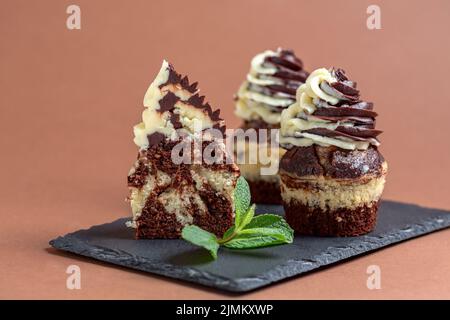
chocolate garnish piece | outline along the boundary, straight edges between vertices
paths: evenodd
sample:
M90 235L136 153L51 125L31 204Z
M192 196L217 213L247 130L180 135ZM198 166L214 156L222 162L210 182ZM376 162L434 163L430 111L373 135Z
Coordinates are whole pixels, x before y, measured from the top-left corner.
M164 141L166 138L167 137L163 134L159 132L155 132L147 136L150 148L151 147L157 145Z
M187 104L188 103L198 108L202 108L205 96L201 96L198 94L196 94L192 96L187 100Z
M290 88L289 86L277 85L269 85L264 87L268 89L267 91L274 93L278 93L280 92L288 95L291 97L295 98L296 92L296 88Z
M337 68L337 69L333 67L331 70L331 74L340 81L347 81L349 80L346 75L344 70L339 68Z
M292 72L284 69L285 70L281 70L277 71L273 74L270 76L283 80L288 80L295 81L301 83L301 84L305 82L309 74L306 71L302 70L296 72ZM289 81L284 81L287 82Z
M354 122L358 124L372 124L376 121L372 118L367 117L349 116L322 116L313 114L315 115L313 116L319 119L326 120L334 122L341 121L350 121Z
M332 130L325 128L311 128L313 129L304 130L303 133L308 133L330 138L341 137L345 137L354 140L359 141L370 142L372 137L368 138L361 137L348 134L343 132Z
M325 81L320 84L320 88L328 94L339 99L341 101L339 101L340 103L343 99L344 101L357 102L359 99L359 95L348 95L336 89L332 86L335 83L331 84Z
M159 86L159 88L161 88L169 84L178 85L180 85L183 89L189 91L187 92L193 93L197 91L197 85L198 83L196 82L191 85L189 84L189 80L187 76L183 77L178 73L177 73L172 65L173 64L169 64L168 69L169 74L168 79L167 81Z
M173 110L176 103L177 102L180 100L175 94L170 91L168 91L164 97L159 101L160 108L159 110L160 112L171 111Z
M179 129L182 128L182 123L180 121L180 115L176 113L172 113L170 117L170 121L175 129Z
M356 89L341 82L335 82L330 84L331 86L331 87L340 92L345 96L359 96L359 90Z
M317 116L333 117L335 116L340 117L347 116L366 117L375 118L377 115L377 113L373 111L363 109L353 108L353 106L349 107L349 105L338 107L331 106L323 107L316 109L312 115Z
M342 126L338 126L335 130L338 132L344 133L348 135L353 136L364 138L374 138L383 132L381 130L373 129L369 129L362 127L354 127Z
M276 83L265 85L257 85L249 82L246 89L251 92L256 92L268 97L292 100L292 104L295 100L295 96L297 88L306 81L309 74L303 70L303 64L301 60L297 58L292 50L278 49L276 53L265 57L263 64L275 68L275 72L272 74L258 74L253 76L262 80L277 80ZM271 109L275 112L280 113L287 106L274 106L267 104L264 106Z
M211 117L213 121L217 121L224 120L220 118L220 109L216 109L212 114Z
M269 56L265 58L265 62L266 61L279 66L284 67L291 70L298 71L302 69L303 65L300 59L296 58L292 51L285 50L281 50L279 56Z

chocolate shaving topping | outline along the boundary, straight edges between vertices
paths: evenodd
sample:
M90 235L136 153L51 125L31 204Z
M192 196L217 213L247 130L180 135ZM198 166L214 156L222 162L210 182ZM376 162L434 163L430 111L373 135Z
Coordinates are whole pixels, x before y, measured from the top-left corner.
M337 80L342 81L347 81L349 80L346 75L344 70L339 68L332 68L331 71L331 73Z
M375 138L380 134L383 132L380 130L357 127L338 126L335 130L338 132L346 134L352 136L363 138Z
M170 117L170 121L175 129L179 129L182 128L182 123L180 122L180 118L179 114L175 113L172 113Z
M349 122L353 122L356 124L371 124L375 122L376 121L372 118L365 117L351 116L317 116L313 114L316 118L329 121L335 122L339 121L344 122L342 121Z
M303 133L308 133L318 135L325 137L335 138L336 137L345 137L353 140L370 142L370 139L375 137L362 137L353 135L338 131L325 128L314 128L303 131Z
M200 96L196 94L192 96L187 100L187 103L197 108L202 109L207 112L208 116L214 121L218 121L222 120L220 117L220 109L218 109L213 112L211 107L209 103L203 103L205 97L204 96Z
M338 107L328 106L324 108L319 108L312 114L316 117L321 116L330 117L328 118L335 117L343 117L347 116L366 117L374 118L378 115L376 112L369 110L355 108L349 105Z
M335 105L331 105L324 100L319 99L315 102L317 109L311 114L316 118L336 123L337 122L349 124L350 125L339 125L335 130L331 130L324 128L313 128L302 132L328 137L344 137L358 141L366 141L379 144L376 137L383 132L375 129L375 118L379 115L373 109L373 103L359 100L359 90L356 89L356 82L350 81L343 70L334 68L329 72L338 80L332 83L322 82L320 86L322 90L331 95L338 98L339 102Z
M157 145L164 141L165 141L166 137L164 134L157 132L155 132L147 136L150 148L152 146L153 146Z
M198 82L190 84L187 76L182 77L180 74L175 71L173 66L170 63L168 69L169 73L168 80L163 84L158 87L162 88L169 84L182 86L181 87L185 90L193 94L187 101L182 101L182 103L189 104L196 108L201 109L206 112L213 122L219 122L223 120L220 116L220 109L213 111L209 103L204 103L205 97L198 94L197 89ZM181 99L169 90L164 97L159 101L160 107L160 112L173 111L176 103ZM183 126L181 125L179 114L171 114L170 120L176 130ZM224 132L226 127L219 124L214 124L217 128Z
M189 80L187 76L183 77L178 73L177 73L174 68L170 63L168 69L169 73L168 80L167 79L166 83L160 85L159 87L161 88L169 84L178 85L179 85L185 90L186 90L191 93L195 93L197 91L197 87L198 83L196 82L191 85L189 84Z
M302 65L297 62L300 60L288 59L288 56L279 56L281 57L273 56L269 56L265 58L265 61L272 63L276 65L284 67L291 70L298 71L302 69Z
M219 125L221 124L217 123L213 125L213 128L218 130L224 135L225 135L226 127L223 125Z
M305 82L309 74L306 71L302 70L295 72L293 72L289 70L278 70L272 75L271 76L275 78L277 78L281 80L285 80L286 83L293 82L295 82L299 84L299 85Z
M338 81L340 82L335 82L330 84L333 88L340 92L345 96L351 97L355 97L359 98L359 90L358 90L355 88L343 83L343 82Z
M173 110L176 103L177 102L180 100L175 94L170 91L168 91L166 95L159 101L160 108L159 110L161 113L167 111L171 111Z
M203 104L205 96L201 96L197 94L195 94L189 98L187 102L192 105L200 108Z
M269 85L264 88L266 88L270 91L274 93L278 93L279 92L284 93L294 98L295 98L296 92L296 88L292 88L288 86L276 85Z
M291 99L295 102L295 96L297 88L306 81L309 74L303 70L303 62L296 56L292 50L283 49L279 49L275 55L265 57L264 64L268 64L276 70L273 74L267 75L257 75L256 77L262 79L271 78L275 78L279 80L280 84L264 85L258 85L250 83L248 85L247 90L260 93L266 96L273 97L277 96L279 97ZM278 112L282 111L284 107L279 106L279 108L274 108Z

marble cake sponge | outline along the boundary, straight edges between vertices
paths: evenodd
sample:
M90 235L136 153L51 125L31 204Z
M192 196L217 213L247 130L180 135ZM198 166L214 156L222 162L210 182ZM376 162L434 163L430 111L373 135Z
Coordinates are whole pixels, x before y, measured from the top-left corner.
M368 233L375 228L379 201L384 187L387 170L387 163L375 147L371 147L366 150L345 150L334 147L323 147L314 145L309 147L299 147L291 149L282 158L280 166L281 192L287 221L298 234L322 236L356 236Z
M130 191L129 200L132 208L133 219L128 225L135 228L136 239L169 238L179 238L183 227L189 224L194 224L221 237L226 230L233 224L234 217L233 204L233 193L239 174L239 168L234 164L194 164L175 164L171 159L172 148L178 143L166 140L139 153L138 158L131 170L128 177L128 184ZM210 142L203 142L203 149L207 147Z

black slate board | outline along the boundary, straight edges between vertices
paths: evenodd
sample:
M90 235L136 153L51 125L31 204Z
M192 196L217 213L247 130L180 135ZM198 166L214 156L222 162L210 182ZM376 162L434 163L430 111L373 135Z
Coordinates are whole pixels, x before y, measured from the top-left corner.
M220 249L218 260L212 261L207 252L181 240L133 240L133 231L125 226L125 221L130 218L119 219L114 222L92 227L87 230L81 230L50 241L50 245L56 248L96 259L131 268L234 292L243 292L251 290L331 264L402 241L445 228L450 226L450 212L441 210L424 208L419 206L389 201L384 201L381 206L376 230L364 236L348 238L303 237L297 235L293 244L259 249L235 251L237 250ZM272 206L258 205L258 213L268 212L283 214L282 206Z

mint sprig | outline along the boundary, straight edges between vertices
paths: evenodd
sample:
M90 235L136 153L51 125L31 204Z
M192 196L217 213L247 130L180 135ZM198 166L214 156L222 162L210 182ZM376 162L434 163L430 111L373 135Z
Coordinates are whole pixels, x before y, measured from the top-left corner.
M185 226L182 231L182 238L187 241L195 245L200 246L208 250L213 258L216 259L219 247L222 246L232 249L249 249L269 246L289 243L293 243L293 231L284 219L280 216L272 214L265 214L254 216L255 212L255 204L250 205L251 196L247 181L241 176L237 182L236 187L233 194L235 207L235 224L226 231L220 240L213 234L194 225Z

